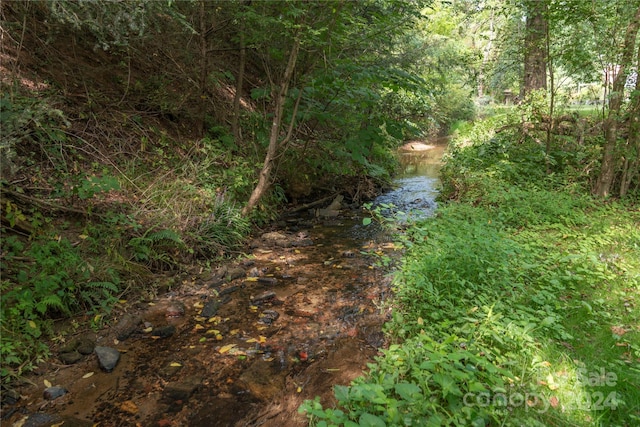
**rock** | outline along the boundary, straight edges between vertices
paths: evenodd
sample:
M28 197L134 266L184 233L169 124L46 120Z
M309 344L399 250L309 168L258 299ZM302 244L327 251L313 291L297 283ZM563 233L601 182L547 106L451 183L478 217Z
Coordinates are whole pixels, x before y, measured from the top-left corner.
M175 334L177 328L173 325L167 325L162 327L154 328L152 332L152 336L156 337L165 338L169 337Z
M58 355L58 359L64 364L67 365L71 365L76 363L81 360L83 356L79 352L74 350L74 351L62 353Z
M78 340L78 345L76 350L82 355L88 355L94 353L95 343L93 340L86 338L82 338Z
M241 286L231 286L229 287L224 289L218 292L218 296L223 296L237 291L237 290L241 289Z
M278 319L280 315L277 311L273 310L265 310L260 314L260 318L258 322L266 325L270 325Z
M8 389L3 386L0 393L1 399L2 404L11 405L15 404L16 403L20 400L21 396L18 392L12 389Z
M264 233L261 237L261 239L267 243L271 244L275 244L280 247L279 243L283 243L289 240L287 236L285 234L278 232L267 232L269 233Z
M273 285L277 284L277 279L273 277L259 277L258 280L258 282L264 284Z
M107 372L111 372L116 366L120 358L120 352L116 349L110 347L96 346L94 351L98 357L99 364L102 369Z
M43 397L47 400L53 400L64 395L68 393L68 390L62 387L58 386L51 386L53 387L49 387L44 390Z
M267 291L251 299L254 304L260 304L276 298L276 293L272 291Z
M246 276L246 272L243 268L237 267L235 267L228 270L226 276L227 281L232 281L236 279L241 278Z
M137 329L141 322L141 317L137 316L127 313L119 321L114 328L115 333L118 340L123 341L130 337L133 332Z
M185 313L185 305L181 301L171 300L165 310L165 317L170 318L182 317Z
M189 377L181 381L173 382L167 384L163 392L164 398L174 401L184 401L188 400L201 384L201 379L194 377Z
M69 416L62 416L55 414L35 413L28 416L24 421L20 421L13 426L20 425L23 427L50 427L54 426L75 427L91 427L95 424L90 421L76 418Z
M208 318L212 317L216 315L221 305L219 301L213 300L212 301L208 301L204 306L200 314L201 317Z
M55 425L55 423L60 423L62 420L59 415L55 415L43 413L33 413L28 416L23 422L19 422L13 425L20 425L23 427L39 427Z
M297 240L293 242L293 245L297 247L302 247L313 246L314 244L313 240L309 238L302 238L304 239Z

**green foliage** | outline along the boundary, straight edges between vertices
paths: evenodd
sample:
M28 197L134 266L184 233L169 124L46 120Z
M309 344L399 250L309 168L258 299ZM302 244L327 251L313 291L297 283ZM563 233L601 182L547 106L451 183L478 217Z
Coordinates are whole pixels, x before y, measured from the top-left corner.
M4 93L0 100L0 126L2 130L2 138L0 142L0 157L2 161L3 174L8 171L10 175L18 171L17 156L21 156L32 163L39 158L47 159L54 167L64 170L67 166L63 155L65 150L64 145L67 139L64 128L70 124L62 111L52 107L48 101L24 97L9 97Z
M200 219L200 222L191 233L190 239L194 241L193 245L198 254L202 256L218 255L236 250L243 244L251 229L250 221L241 215L240 209L228 202L225 202L222 198L218 198L214 203L208 215Z
M111 269L97 270L95 266L83 259L79 250L64 238L53 239L42 237L35 240L27 247L15 237L11 236L3 239L2 250L5 255L2 264L3 273L1 302L2 308L1 326L2 330L2 353L3 359L2 380L4 381L28 368L33 361L48 354L48 349L40 339L50 333L51 319L83 313L92 314L107 313L115 302L119 289L119 276Z
M412 225L401 239L407 250L394 282L395 302L393 318L385 328L395 342L369 368L368 374L345 386L335 388L336 409L326 408L317 400L305 402L301 407L313 425L479 425L632 425L636 420L640 391L632 385L640 380L636 366L639 353L637 327L638 307L627 303L640 285L638 210L619 204L600 205L571 187L572 173L538 181L537 170L546 166L535 144L512 144L508 139L494 137L494 124L480 123L468 132L474 135L467 143L458 142L450 152L443 181L458 201L442 206L435 217Z
M149 228L142 236L129 239L128 246L131 250L133 260L157 266L174 266L177 262L173 255L180 249L184 249L185 245L181 237L176 231L168 229L162 229L157 231L153 231L154 228Z

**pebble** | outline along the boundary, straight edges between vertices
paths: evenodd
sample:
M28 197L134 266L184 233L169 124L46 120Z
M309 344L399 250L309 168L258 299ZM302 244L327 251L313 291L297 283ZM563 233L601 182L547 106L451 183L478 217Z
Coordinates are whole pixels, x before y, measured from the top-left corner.
M173 325L167 325L162 327L154 328L152 332L152 336L156 337L165 338L172 336L176 331L176 327Z
M267 291L251 299L254 304L260 304L276 298L276 293L272 291Z
M278 319L280 315L277 311L273 310L265 310L260 314L260 318L258 322L266 325L270 325Z
M62 353L58 355L58 359L65 365L69 365L74 364L81 360L83 356L79 352L74 350L74 351Z
M119 321L114 328L116 334L116 338L120 341L123 341L130 337L132 333L136 330L141 322L141 317L137 316L127 313Z
M120 358L120 352L116 349L110 347L96 346L95 348L95 352L98 357L99 364L102 369L107 372L111 372L116 366Z
M53 386L45 389L43 393L43 397L47 400L53 400L64 395L68 393L68 390L62 387L58 386Z
M200 316L205 318L209 318L215 316L217 313L220 307L220 302L215 300L211 300L206 303L201 311Z

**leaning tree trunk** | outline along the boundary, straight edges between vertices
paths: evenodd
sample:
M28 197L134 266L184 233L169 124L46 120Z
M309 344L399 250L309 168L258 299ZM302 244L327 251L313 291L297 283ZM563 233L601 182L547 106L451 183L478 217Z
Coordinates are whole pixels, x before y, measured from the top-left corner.
M615 149L617 144L619 117L624 97L624 88L628 73L628 67L632 63L638 31L640 27L640 6L629 24L626 31L621 60L619 66L619 70L614 79L610 96L609 111L608 115L603 124L605 141L600 174L598 178L594 192L598 197L605 197L609 196L614 182L617 159L615 157Z
M260 200L268 190L271 184L271 177L280 144L280 133L286 98L297 60L300 44L300 39L296 38L292 47L289 58L275 102L275 108L273 120L270 132L269 144L262 169L259 175L259 180L242 212L243 215L247 215L253 210ZM291 120L295 120L294 116Z

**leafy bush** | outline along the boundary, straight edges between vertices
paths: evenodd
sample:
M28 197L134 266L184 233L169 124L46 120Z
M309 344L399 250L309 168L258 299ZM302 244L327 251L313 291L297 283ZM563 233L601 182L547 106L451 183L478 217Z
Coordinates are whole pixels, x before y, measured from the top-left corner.
M3 240L2 248L5 258L2 266L3 272L1 304L2 350L3 361L2 380L27 368L33 360L48 354L48 348L39 339L50 332L51 320L63 316L70 316L81 312L94 315L108 312L115 302L118 292L119 276L112 270L97 271L96 267L83 259L78 249L65 238L54 239L40 238L31 243L27 249L17 238L9 237Z

